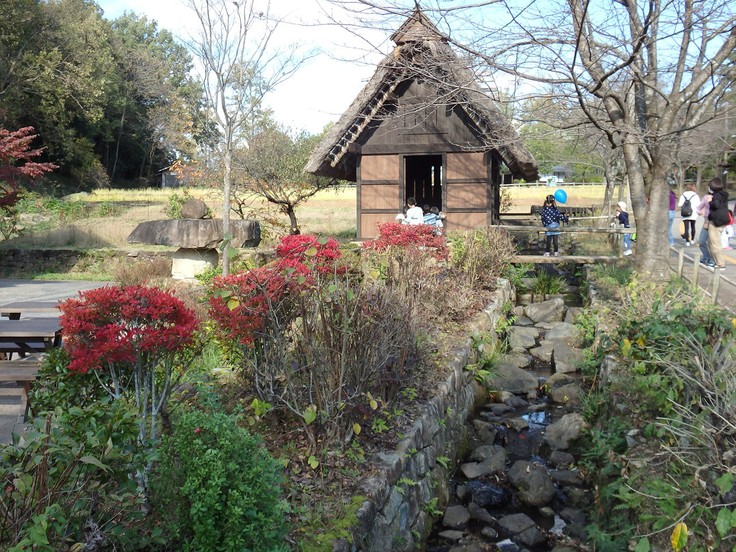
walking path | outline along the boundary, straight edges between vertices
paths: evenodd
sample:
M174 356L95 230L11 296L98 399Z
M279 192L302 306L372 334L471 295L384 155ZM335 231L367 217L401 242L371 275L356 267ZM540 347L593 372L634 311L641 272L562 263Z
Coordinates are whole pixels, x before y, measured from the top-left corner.
M105 285L107 282L73 281L43 281L21 280L0 280L0 305L13 302L26 301L55 301L77 296L79 292ZM0 383L0 442L10 442L12 432L18 433L23 427L24 421L21 409L22 391L14 382ZM27 313L23 318L40 317L48 317L48 314L41 314Z

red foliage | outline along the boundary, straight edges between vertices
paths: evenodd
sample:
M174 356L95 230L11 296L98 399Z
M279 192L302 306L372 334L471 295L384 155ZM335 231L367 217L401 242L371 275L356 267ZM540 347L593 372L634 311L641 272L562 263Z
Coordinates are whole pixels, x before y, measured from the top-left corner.
M301 266L305 267L308 271L315 270L320 273L330 273L336 270L344 273L345 267L337 265L341 255L338 242L334 238L320 239L313 235L290 235L281 238L275 250L276 255L280 260L278 264L280 268L297 268Z
M211 316L217 325L217 330L221 338L248 346L252 345L256 334L265 330L269 311L281 307L291 288L295 285L296 279L290 277L292 272L269 267L261 267L237 274L217 277L212 282L212 294L209 299Z
M0 206L5 207L14 205L18 201L17 187L19 178L25 177L33 179L55 169L57 165L50 163L39 163L31 160L41 154L43 149L31 149L31 143L38 137L33 132L33 127L25 127L15 131L10 131L0 128L0 194Z
M439 260L447 259L449 252L444 237L433 235L433 228L428 225L408 225L392 222L378 224L379 237L372 241L366 242L362 245L366 248L378 251L384 251L391 247L410 248L408 247L425 248L428 254Z
M135 363L141 354L154 358L173 352L190 344L198 324L194 312L187 308L182 301L170 293L160 289L141 286L108 286L79 293L79 299L68 299L61 304L61 324L66 346L70 353L71 359L69 370L86 374L91 369L100 369L105 363Z

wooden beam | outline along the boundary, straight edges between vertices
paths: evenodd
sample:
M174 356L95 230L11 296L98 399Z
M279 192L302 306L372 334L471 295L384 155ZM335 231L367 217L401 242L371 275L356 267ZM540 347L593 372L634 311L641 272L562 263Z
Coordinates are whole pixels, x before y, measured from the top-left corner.
M566 255L556 256L530 255L517 255L512 258L511 262L517 264L527 263L530 264L555 263L567 263L586 264L612 262L622 258L618 256L608 256L598 255L594 256L582 255Z
M494 225L493 227L510 231L527 232L542 232L551 231L563 233L588 233L611 234L631 234L636 233L636 228L599 228L563 226L558 228L550 229L543 226L530 226L508 225Z

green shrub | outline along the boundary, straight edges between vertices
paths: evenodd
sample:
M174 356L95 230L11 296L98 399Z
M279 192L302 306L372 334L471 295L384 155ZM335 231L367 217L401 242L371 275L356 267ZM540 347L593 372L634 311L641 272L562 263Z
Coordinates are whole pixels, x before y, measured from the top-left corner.
M128 535L135 533L143 515L135 480L129 476L143 463L136 449L137 422L134 414L124 403L105 400L82 407L59 408L35 420L22 439L15 436L12 444L3 446L0 456L0 478L4 485L0 501L0 549L13 551L30 550L49 552L71 549L93 549L103 542L119 542L128 540Z
M488 289L495 289L496 279L501 276L515 254L517 250L512 237L507 231L490 226L462 232L464 233L450 232L447 237L450 251L450 265L454 268L459 269L467 275L472 285L476 285Z
M95 403L108 396L107 392L104 387L106 377L104 373L98 373L90 372L82 374L69 371L68 367L70 360L69 353L66 348L53 348L45 357L40 367L37 379L32 388L29 397L34 413L52 411L58 407L65 411L73 406L86 407Z
M182 414L174 424L173 435L165 438L160 449L161 462L152 478L154 512L161 518L170 545L178 550L206 552L211 551L273 551L286 549L283 544L287 528L285 522L285 505L279 493L281 478L277 465L257 438L238 426L238 417L193 411Z

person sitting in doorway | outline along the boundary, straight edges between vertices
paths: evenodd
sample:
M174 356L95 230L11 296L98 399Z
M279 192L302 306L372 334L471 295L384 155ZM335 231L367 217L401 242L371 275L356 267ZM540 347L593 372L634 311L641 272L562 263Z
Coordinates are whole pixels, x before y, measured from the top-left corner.
M404 219L404 223L411 225L418 225L423 224L424 220L424 213L421 207L418 206L414 197L409 197L407 200L407 204L408 208Z

